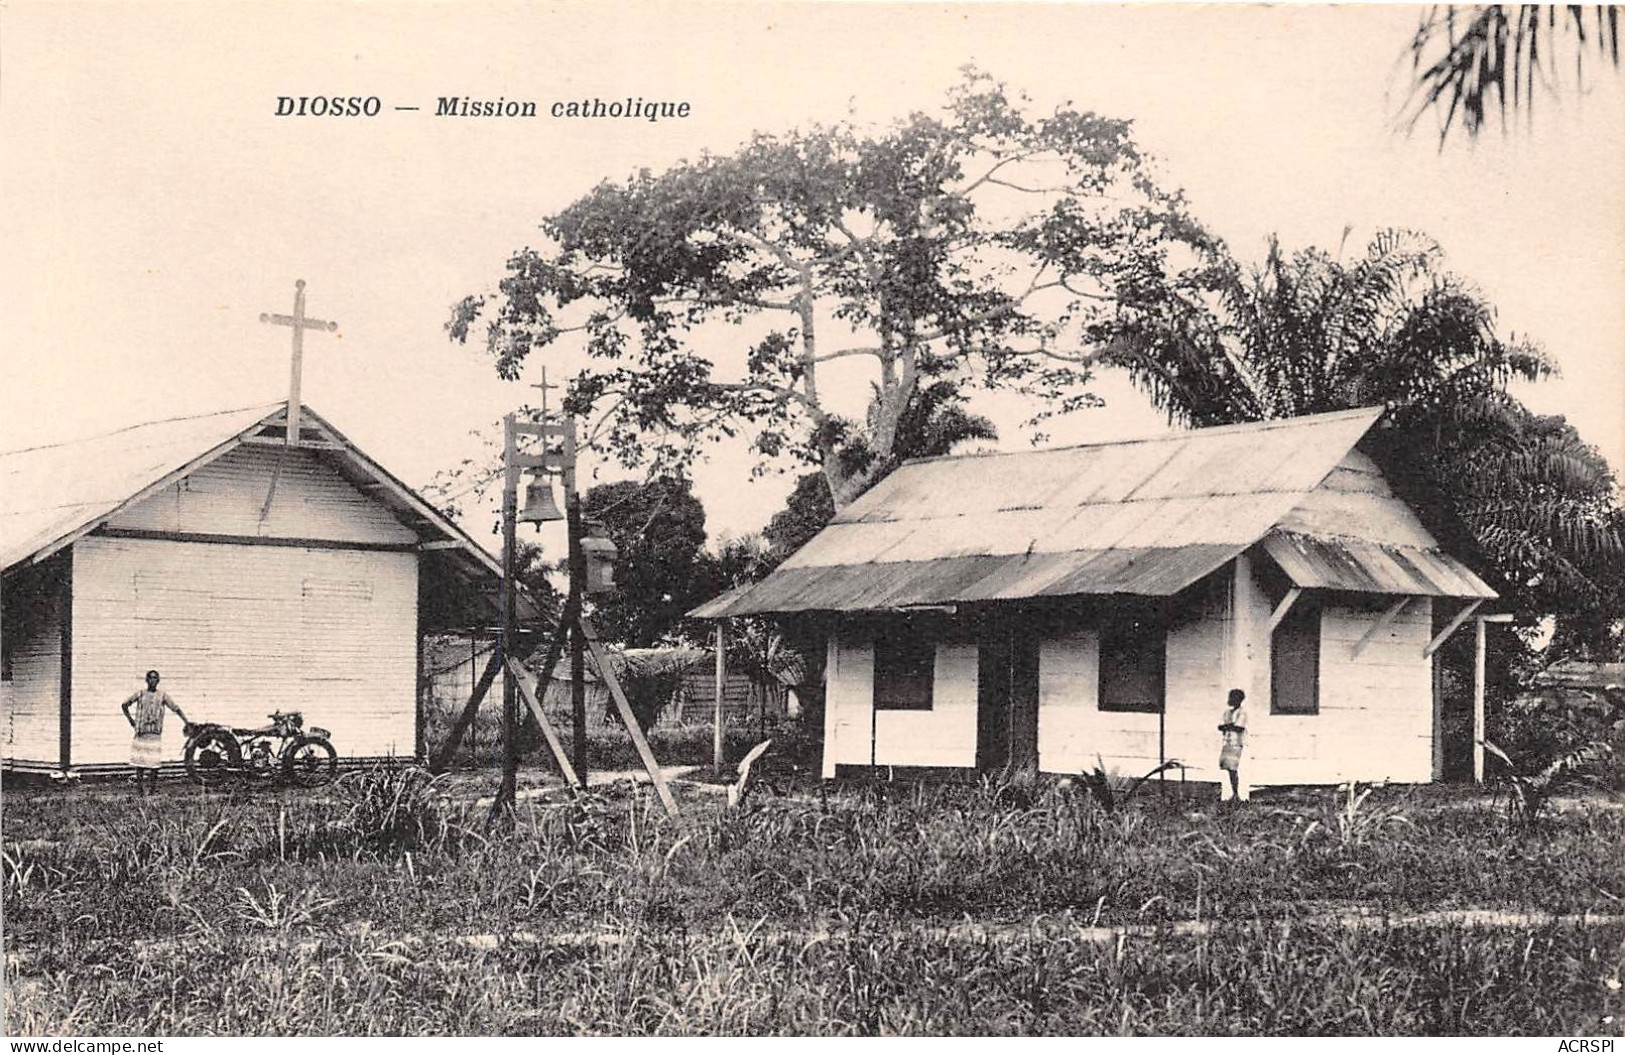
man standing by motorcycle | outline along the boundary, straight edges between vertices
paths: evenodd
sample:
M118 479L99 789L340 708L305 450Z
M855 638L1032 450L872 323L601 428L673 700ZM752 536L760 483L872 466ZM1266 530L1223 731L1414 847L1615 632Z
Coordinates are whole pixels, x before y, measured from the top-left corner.
M122 703L122 710L134 733L131 751L131 764L135 771L135 783L138 792L149 793L157 790L157 780L162 758L161 736L165 709L174 711L185 725L191 724L169 695L159 689L160 673L156 670L148 670L145 676L146 688L133 694ZM150 773L150 782L145 784L142 777Z

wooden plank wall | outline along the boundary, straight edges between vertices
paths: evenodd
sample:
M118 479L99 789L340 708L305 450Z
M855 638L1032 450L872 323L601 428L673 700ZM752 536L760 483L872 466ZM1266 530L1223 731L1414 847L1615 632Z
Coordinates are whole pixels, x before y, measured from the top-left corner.
M1076 773L1094 768L1097 752L1115 757L1124 753L1126 739L1143 734L1147 719L1155 736L1155 715L1102 715L1098 710L1098 633L1092 627L1049 638L1040 643L1039 768L1044 773Z
M1383 597L1364 604L1328 605L1322 619L1320 712L1314 744L1316 763L1313 768L1323 782L1390 780L1400 782L1426 782L1432 778L1432 748L1431 661L1419 655L1431 638L1432 608L1429 598L1416 598L1353 660L1349 655L1352 646L1366 633L1392 599ZM1283 764L1277 778L1286 781L1295 775Z
M838 636L831 634L826 663L826 701L823 776L834 778L837 764L869 765L871 761L871 725L873 690L873 647L867 639Z
M1355 658L1349 654L1394 598L1299 600L1321 610L1320 714L1275 716L1270 713L1270 644L1267 623L1273 600L1255 566L1234 597L1228 565L1182 598L1185 608L1167 635L1164 755L1189 763L1191 779L1217 780L1218 722L1233 682L1247 691L1250 723L1246 776L1252 784L1331 784L1349 780L1423 782L1432 779L1430 662L1421 656L1431 625L1431 602L1419 597ZM833 777L836 764L968 767L975 765L977 649L974 645L938 643L935 708L929 712L873 711L873 653L871 640L857 635L833 638L828 657L824 773ZM1039 766L1045 772L1070 775L1095 768L1098 761L1123 776L1139 776L1159 763L1158 715L1102 711L1098 707L1098 631L1082 624L1048 636L1039 647ZM1238 607L1246 628L1242 655L1234 655L1233 623Z
M272 710L302 710L307 724L327 727L341 756L411 756L415 745L416 554L226 545L91 537L76 545L74 757L76 764L125 761L130 735L117 704L141 686L142 672L151 666L163 672L163 686L192 718L251 727L263 725ZM171 719L165 723L165 753L178 759L182 742L180 724Z
M165 688L193 718L258 727L273 710L301 710L308 724L330 729L343 756L411 755L415 747L417 555L412 553L91 537L75 546L74 764L116 763L127 760L129 733L117 704L141 685L141 673L151 666L163 671ZM402 545L418 538L385 507L344 479L318 452L242 446L110 521L113 528L206 535L309 539L350 544ZM170 719L165 728L165 753L178 758L182 741L179 723Z
M0 685L4 708L0 735L4 740L4 760L8 762L31 762L56 767L60 759L61 610L54 597L65 558L60 558L18 570L6 579L4 593L5 612L1 620L12 655L12 678Z
M977 725L976 720L979 649L974 642L939 642L935 648L933 703L930 711L880 710L874 715L875 764L950 767L971 767L975 766Z
M417 542L416 531L400 523L387 508L352 486L314 450L286 452L272 447L239 447L109 521L112 528L396 544ZM273 475L277 476L275 494L266 519L259 519Z
M1039 746L1041 771L1062 775L1091 771L1099 764L1124 776L1139 776L1159 764L1159 716L1154 713L1100 711L1098 695L1098 632L1093 626L1081 626L1065 634L1047 639L1040 644L1040 675ZM1218 754L1215 727L1227 693L1225 659L1230 619L1226 598L1227 568L1195 588L1185 600L1187 608L1167 633L1165 657L1165 756L1196 764Z
M247 726L261 726L271 710L301 709L308 723L329 728L342 755L411 755L415 741L416 554L91 537L76 546L74 763L122 762L128 755L128 730L116 705L139 686L142 671L153 666L164 672L164 686L193 717ZM153 531L397 545L414 541L417 535L377 502L344 480L317 452L242 447L115 518L110 527ZM166 723L166 752L178 758L181 740L178 723ZM276 484L268 515L260 520L274 476Z
M683 678L683 688L687 695L687 707L703 708L708 716L715 700L715 673L710 670L687 672ZM725 682L723 702L724 712L747 711L754 713L756 702L749 676L741 672L730 671Z
M1246 774L1252 784L1327 784L1350 780L1424 782L1432 779L1430 662L1420 656L1428 637L1432 607L1426 598L1414 599L1397 619L1355 659L1349 653L1393 599L1384 597L1326 605L1322 613L1320 714L1271 715L1269 695L1270 647L1263 625L1267 601L1256 582L1242 593L1257 632L1250 644L1250 669L1244 678L1250 719ZM1069 774L1093 769L1099 760L1123 776L1137 776L1157 765L1157 715L1099 711L1097 636L1093 629L1084 628L1043 641L1040 652L1040 769L1048 773ZM1228 692L1230 614L1217 590L1208 594L1197 617L1169 632L1167 657L1166 756L1190 763L1192 779L1216 780L1220 737L1215 729Z
M931 711L873 710L873 642L866 635L837 638L832 646L831 667L827 674L825 772L832 777L836 764L959 767L975 766L978 659L978 648L974 642L938 642L935 650L933 704Z

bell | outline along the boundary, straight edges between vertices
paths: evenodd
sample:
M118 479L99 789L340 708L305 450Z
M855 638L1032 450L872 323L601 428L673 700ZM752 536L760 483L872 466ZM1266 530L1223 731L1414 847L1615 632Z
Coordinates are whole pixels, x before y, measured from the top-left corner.
M565 515L556 505L551 484L546 479L533 479L527 483L524 506L518 516L517 520L538 524L565 519Z

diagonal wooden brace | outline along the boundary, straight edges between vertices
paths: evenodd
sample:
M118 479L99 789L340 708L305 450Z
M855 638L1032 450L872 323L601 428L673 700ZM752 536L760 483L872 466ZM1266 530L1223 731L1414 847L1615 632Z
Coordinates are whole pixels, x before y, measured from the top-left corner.
M531 712L538 724L565 781L572 789L576 789L579 783L577 775L552 724L545 714L537 693L529 683L529 674L516 659L507 664L507 673L514 681ZM557 649L550 653L544 676L551 680L551 668L556 664ZM541 682L545 691L546 682Z
M502 666L501 648L495 648L465 707L458 717L441 748L430 762L430 772L441 773L446 770L458 742L472 720L480 704L490 688Z
M1392 603L1367 630L1350 651L1350 660L1358 658L1370 643L1381 635L1413 598L1404 595Z
M1269 633L1273 633L1303 594L1303 588L1293 586L1274 609L1271 614L1266 628Z
M1424 649L1422 653L1423 658L1431 657L1445 642L1483 603L1482 598L1466 604L1458 613L1429 643Z
M624 725L666 811L673 817L679 816L678 808L658 764L637 721L636 717L587 617L583 613L576 618L583 637L598 667L600 675L609 691Z

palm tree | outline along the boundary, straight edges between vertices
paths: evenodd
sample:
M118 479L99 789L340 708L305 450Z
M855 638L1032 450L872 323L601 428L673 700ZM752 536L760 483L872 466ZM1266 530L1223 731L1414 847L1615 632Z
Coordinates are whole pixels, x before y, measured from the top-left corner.
M1553 362L1534 343L1497 336L1493 309L1471 285L1443 270L1439 245L1414 232L1384 231L1352 262L1314 248L1286 255L1272 238L1264 266L1249 272L1227 259L1212 261L1212 303L1164 301L1131 306L1108 341L1107 360L1127 373L1171 417L1196 426L1258 420L1381 404L1390 411L1373 444L1399 492L1416 506L1446 546L1476 555L1519 603L1542 612L1584 610L1604 603L1621 571L1620 524L1608 465L1562 419L1533 416L1507 389L1513 381L1537 381L1555 374Z
M1458 116L1469 137L1476 137L1484 126L1487 109L1492 103L1505 126L1508 104L1532 113L1537 77L1548 90L1556 87L1572 57L1577 86L1584 86L1584 61L1592 46L1617 69L1621 61L1617 5L1495 5L1462 7L1437 5L1427 9L1409 46L1414 80L1409 124L1412 128L1425 111L1444 111L1440 132L1441 145Z

